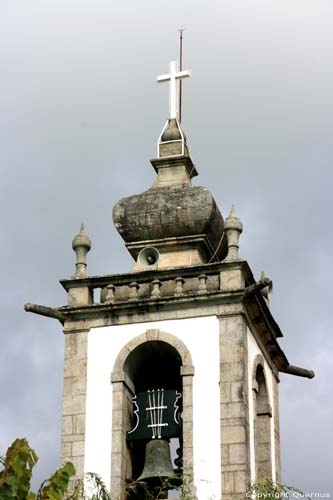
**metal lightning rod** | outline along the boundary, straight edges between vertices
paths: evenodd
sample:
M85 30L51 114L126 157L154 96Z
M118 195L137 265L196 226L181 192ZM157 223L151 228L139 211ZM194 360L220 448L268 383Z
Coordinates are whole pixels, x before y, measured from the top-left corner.
M181 73L182 69L182 65L183 49L183 33L184 29L180 29L179 31L180 35L179 46L179 70ZM179 84L179 123L181 123L182 119L182 80L180 77Z

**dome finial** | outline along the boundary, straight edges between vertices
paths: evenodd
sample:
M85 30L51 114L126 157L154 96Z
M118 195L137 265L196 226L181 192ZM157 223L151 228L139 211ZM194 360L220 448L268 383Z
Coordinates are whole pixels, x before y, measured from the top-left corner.
M81 223L80 232L76 235L72 241L72 247L76 254L76 271L73 277L80 278L87 276L86 269L87 265L86 261L86 257L91 248L91 241L89 237L85 232L85 228L84 223Z
M178 99L178 82L181 83L183 78L191 76L191 71L179 69L176 61L172 61L170 64L170 73L163 75L157 77L157 83L169 82L169 117L163 129L158 141L158 151L157 158L184 155L188 156L189 154L185 135L180 126L180 99Z

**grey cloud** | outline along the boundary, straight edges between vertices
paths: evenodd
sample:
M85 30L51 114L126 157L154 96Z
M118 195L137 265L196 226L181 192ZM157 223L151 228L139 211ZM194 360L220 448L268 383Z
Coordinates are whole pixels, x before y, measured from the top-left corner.
M57 280L72 273L75 265L70 242L83 220L94 245L88 257L89 273L102 274L130 270L131 260L113 226L111 214L113 204L122 196L145 190L155 178L148 159L155 155L156 141L167 115L167 87L155 85L155 76L166 71L168 62L177 57L177 28L185 26L185 65L193 69L193 77L184 84L184 127L200 176L195 182L211 189L225 216L233 203L244 224L240 253L248 260L257 277L263 268L274 281L273 312L285 335L281 342L291 363L315 369L318 377L312 382L282 375L280 387L284 482L309 491L333 491L331 472L332 454L332 413L331 382L333 375L330 332L331 319L332 175L332 105L331 24L332 4L324 0L295 2L280 1L226 2L106 2L46 1L26 4L13 0L0 5L0 26L4 42L0 46L0 61L2 69L0 101L0 140L2 239L1 357L2 407L0 414L2 451L17 436L27 435L41 457L35 480L37 486L59 463L63 343L61 327L55 322L23 313L25 301L61 306L67 299Z

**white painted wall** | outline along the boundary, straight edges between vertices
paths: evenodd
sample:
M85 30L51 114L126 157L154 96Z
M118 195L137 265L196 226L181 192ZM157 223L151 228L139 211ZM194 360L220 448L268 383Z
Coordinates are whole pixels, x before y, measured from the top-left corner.
M248 378L250 386L249 389L249 406L250 428L250 452L251 474L251 481L256 481L255 474L256 469L255 464L254 430L254 416L253 391L252 383L253 377L253 366L254 360L257 355L262 353L256 341L249 328L247 329L248 349ZM276 480L275 448L274 431L274 415L273 392L273 373L265 359L264 361L264 369L269 399L270 404L272 408L272 418L270 419L271 441L271 452L272 474L272 479Z
M91 330L88 335L87 397L86 418L85 457L84 472L98 472L106 485L110 487L112 411L112 387L110 378L114 363L119 352L128 342L148 329L156 328L178 337L187 347L190 352L195 370L193 381L193 435L194 457L194 480L199 500L221 499L220 417L219 360L219 323L215 316L208 317L104 327Z

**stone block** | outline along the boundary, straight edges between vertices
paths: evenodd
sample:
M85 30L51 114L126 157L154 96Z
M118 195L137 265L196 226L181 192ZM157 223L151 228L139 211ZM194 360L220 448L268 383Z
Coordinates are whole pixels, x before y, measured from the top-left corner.
M160 331L159 329L150 329L146 331L146 336L148 341L157 341L159 339L159 335Z
M187 406L183 408L183 409L182 415L183 421L187 422L192 420L192 406Z
M226 362L222 362L220 365L221 380L225 382L229 382L242 381L244 378L245 366L243 362L238 362L232 363Z
M231 400L231 383L229 382L221 382L220 385L221 402L224 403L229 403Z
M222 418L220 419L222 428L223 427L240 426L242 426L246 424L247 426L247 418L246 420L243 416L242 418Z
M183 459L185 463L186 461L187 466L193 464L193 448L189 446L185 446L183 450Z
M271 453L271 447L270 442L266 443L261 442L256 444L256 460L259 464L259 462L263 462L270 461Z
M125 450L126 437L126 433L123 431L119 431L117 432L113 432L112 439L112 453L123 453Z
M82 286L84 287L74 287L69 289L68 292L68 304L71 306L89 305L93 303L93 299L91 290L86 286Z
M80 434L69 434L67 435L63 435L62 437L62 441L65 442L70 442L79 441L84 439L84 435Z
M241 418L245 416L245 411L244 404L241 402L234 402L236 403L231 403L223 404L223 403L220 405L221 409L221 417L225 419L228 418Z
M243 289L245 284L243 274L240 269L235 269L231 270L230 269L220 272L220 291L225 292L235 291Z
M236 362L243 361L244 357L244 350L243 343L239 342L225 342L222 344L221 355L221 361L224 362L228 362L232 363Z
M240 401L244 401L244 387L243 382L232 382L231 385L231 401L234 402Z
M183 402L182 400L183 407L192 406L192 402L193 398L192 395L192 391L190 390L185 390L183 393Z
M63 435L72 434L73 432L73 417L70 415L66 415L68 416L63 416L62 421L62 433Z
M65 335L65 359L71 358L76 356L77 354L77 335L72 333L73 334L69 334Z
M222 443L224 444L245 443L246 441L246 437L245 430L244 426L243 426L237 425L239 426L231 426L223 427L222 430Z
M192 422L186 422L184 423L183 424L183 436L184 442L190 443L192 442L193 432L193 426Z
M122 466L122 460L123 454L121 453L112 453L111 464L111 485L113 481L117 481L117 477L118 479L121 475L122 471L121 464Z
M117 410L113 410L112 415L112 429L116 431L118 431L122 429L123 413L121 409Z
M82 395L86 394L86 379L82 377L65 377L64 381L63 396L65 397L69 397L77 395Z
M68 360L72 358L81 359L87 359L87 338L88 334L87 329L85 324L85 328L84 331L76 331L72 333L65 333L65 359ZM78 326L76 323L75 325L77 328Z
M263 480L267 478L271 478L272 476L272 472L270 460L265 462L257 462L257 476L258 480Z
M240 314L236 314L233 316L224 317L219 315L220 329L220 333L221 353L223 353L223 347L225 343L236 342L240 342L245 344L246 332L246 327L244 317Z
M224 499L224 495L227 494L234 493L234 474L231 472L222 472L222 496Z
M227 445L222 445L221 447L222 465L222 466L226 466L229 465L229 446Z
M234 474L234 492L237 493L244 493L247 491L248 485L250 481L250 475L246 472L248 471L239 470L241 471L235 471Z
M118 410L123 409L124 409L124 404L126 400L125 401L124 395L124 391L117 391L113 393L112 400L113 408Z
M183 364L181 368L181 375L184 377L189 377L194 376L195 372L195 369L193 365L192 366L192 361L190 352L186 351L188 352L183 352L182 356L182 360ZM184 351L184 350L181 345L181 350L180 352Z
M247 448L245 443L240 443L242 444L230 444L229 447L229 456L230 464L245 464L247 460Z
M257 431L260 436L260 441L262 442L269 443L270 441L270 423L271 419L272 418L267 415L262 415L264 416L257 416L256 421L256 425Z
M86 403L86 396L84 395L76 395L78 396L69 397L65 397L63 403L63 414L65 415L69 415L80 414L85 413Z
M63 442L61 448L61 455L62 459L67 459L72 456L72 443L70 442Z
M85 414L79 414L74 416L74 432L77 434L84 434L85 432Z
M86 374L87 363L87 359L79 359L73 358L70 360L66 360L64 370L64 377L75 377L86 378L85 374Z
M85 442L83 441L74 441L72 444L72 453L73 457L85 456L84 455L84 450Z

